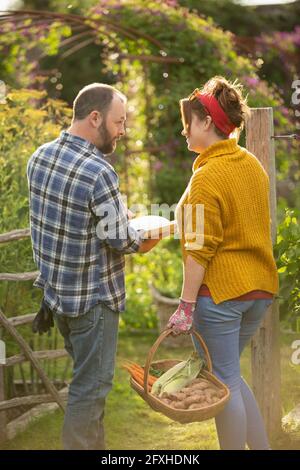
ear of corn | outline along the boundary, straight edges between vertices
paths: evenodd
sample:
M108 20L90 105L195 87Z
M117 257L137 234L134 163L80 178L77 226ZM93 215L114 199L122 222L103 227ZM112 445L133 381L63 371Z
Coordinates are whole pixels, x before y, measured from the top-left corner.
M154 395L158 396L162 396L163 393L174 393L180 390L187 385L194 379L199 375L204 364L204 361L194 351L188 359L177 364L163 374L160 378L156 380L152 387L151 391Z
M174 366L168 370L157 379L152 388L151 392L155 395L159 395L161 391L161 390L169 380L171 380L174 375L178 372L183 369L186 363L186 361L182 361Z

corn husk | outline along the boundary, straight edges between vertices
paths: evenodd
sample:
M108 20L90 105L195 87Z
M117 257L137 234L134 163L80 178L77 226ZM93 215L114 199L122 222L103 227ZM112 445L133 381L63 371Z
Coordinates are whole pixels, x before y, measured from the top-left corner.
M174 393L179 391L190 383L194 379L199 375L204 364L204 360L200 358L195 351L188 359L177 364L167 371L157 380L155 382L152 387L151 392L153 394L160 397L165 393Z

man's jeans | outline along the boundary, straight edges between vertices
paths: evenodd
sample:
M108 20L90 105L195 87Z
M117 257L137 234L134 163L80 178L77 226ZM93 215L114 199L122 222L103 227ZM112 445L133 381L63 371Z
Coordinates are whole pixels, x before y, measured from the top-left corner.
M240 356L245 347L257 330L272 300L266 299L259 299L243 301L230 300L215 304L212 298L202 296L197 299L196 308L194 314L194 327L202 336L209 350L213 365L213 372L230 388L231 398L222 411L216 417L216 425L221 450L243 450L247 444L250 449L261 450L269 450L269 444L260 410L252 392L240 373ZM202 357L203 353L196 338L192 338L197 349Z
M96 450L105 449L103 421L105 401L107 395L111 389L114 371L118 332L119 315L101 303L97 305L84 315L75 318L54 314L55 321L65 341L65 347L73 359L74 365L73 378L69 388L69 393L63 428L63 444L65 450L77 449Z

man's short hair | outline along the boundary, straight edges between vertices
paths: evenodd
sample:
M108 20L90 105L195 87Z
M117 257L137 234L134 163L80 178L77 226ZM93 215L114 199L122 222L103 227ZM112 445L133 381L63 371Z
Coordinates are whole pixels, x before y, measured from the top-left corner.
M126 103L127 99L122 93L115 88L109 85L100 83L93 83L86 86L80 90L73 103L73 120L81 120L85 118L93 111L98 111L105 117L109 109L114 96L117 95L120 99Z

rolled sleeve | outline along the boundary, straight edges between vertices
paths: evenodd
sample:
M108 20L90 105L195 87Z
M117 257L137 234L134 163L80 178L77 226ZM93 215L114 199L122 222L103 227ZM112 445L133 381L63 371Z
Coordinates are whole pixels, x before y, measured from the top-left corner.
M191 179L189 188L188 197L185 206L185 230L184 237L185 241L184 246L187 253L197 262L206 268L208 264L215 255L218 248L223 239L223 229L221 213L217 195L211 186L207 184L206 180L199 175L195 174Z
M119 188L119 182L117 174L112 170L107 169L99 174L90 200L90 209L96 218L97 222L96 232L98 237L112 249L124 254L134 253L138 251L142 240L142 234L130 227L127 211L122 200Z

